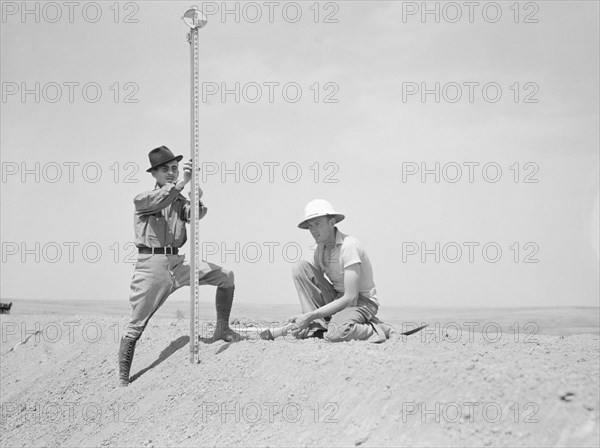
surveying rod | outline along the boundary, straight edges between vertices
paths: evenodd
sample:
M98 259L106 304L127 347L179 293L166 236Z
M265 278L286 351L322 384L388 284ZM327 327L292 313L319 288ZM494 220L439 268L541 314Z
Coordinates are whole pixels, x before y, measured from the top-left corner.
M198 30L206 25L207 21L206 17L195 5L183 15L182 19L189 28L188 39L190 46L191 78L191 148L192 164L191 195L191 234L192 254L190 266L190 362L197 365L200 361L199 356L200 315L199 308L199 275L198 268L200 260L199 255L199 224L198 217L200 215L199 204L200 195L199 174L199 78L199 49Z

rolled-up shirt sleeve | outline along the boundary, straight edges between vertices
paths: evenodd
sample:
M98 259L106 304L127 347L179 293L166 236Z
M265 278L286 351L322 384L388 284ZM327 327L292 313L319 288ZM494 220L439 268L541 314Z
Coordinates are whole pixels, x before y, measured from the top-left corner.
M184 206L183 211L183 217L182 217L185 221L189 223L191 220L191 204L189 200L188 200ZM198 220L202 219L207 213L207 206L206 208L202 202L203 201L199 201L199 213Z
M180 190L176 188L174 184L168 184L160 188L140 194L134 198L135 209L137 213L145 215L154 214L172 204L177 198L180 192Z
M341 254L342 267L345 269L354 264L361 263L362 259L361 256L362 248L354 243L352 244L342 245Z

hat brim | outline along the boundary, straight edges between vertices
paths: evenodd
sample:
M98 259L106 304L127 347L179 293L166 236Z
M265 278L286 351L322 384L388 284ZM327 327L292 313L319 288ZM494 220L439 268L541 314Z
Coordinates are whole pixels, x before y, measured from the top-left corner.
M325 213L321 214L318 214L314 216L311 216L308 218L299 223L297 227L301 229L308 229L308 226L307 221L316 218L323 216L331 216L335 218L336 220L336 224L340 222L345 219L345 215L341 214L330 214Z
M178 162L179 162L183 159L183 155L179 155L177 156L172 158L153 166L146 170L146 172L150 172L154 169L160 166L175 160Z

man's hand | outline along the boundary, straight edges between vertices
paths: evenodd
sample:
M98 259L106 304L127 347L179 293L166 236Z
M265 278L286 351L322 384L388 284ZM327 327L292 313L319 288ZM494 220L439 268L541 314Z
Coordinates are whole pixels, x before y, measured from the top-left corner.
M183 179L176 185L181 189L183 189L185 185L191 181L193 168L192 163L192 158L188 161L184 162L183 167L184 174ZM202 189L198 186L198 201L203 197L203 193ZM191 190L189 194L191 200Z
M203 194L203 192L201 188L199 188L199 195L198 199L200 200L202 198ZM189 198L191 199L192 195L191 189L188 193Z
M183 163L183 178L178 181L174 186L180 190L183 190L186 184L190 182L192 177L192 169L193 171L192 163L191 159ZM199 189L199 199L202 197L203 193L201 189ZM191 192L190 195L191 197Z
M183 163L183 172L184 172L183 176L183 180L184 184L186 184L191 181L192 175L192 163L191 158L190 160Z
M308 327L308 326L314 319L311 314L312 313L307 313L303 314L300 314L289 319L289 322L292 322L296 324L298 332L299 331L301 331Z

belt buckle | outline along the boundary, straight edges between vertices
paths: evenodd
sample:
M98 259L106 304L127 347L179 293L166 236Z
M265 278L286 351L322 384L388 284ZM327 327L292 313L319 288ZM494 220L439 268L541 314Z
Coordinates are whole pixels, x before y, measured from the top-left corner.
M170 246L165 246L164 251L165 249L165 254L168 255L166 254L170 255L173 255L173 248Z

